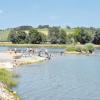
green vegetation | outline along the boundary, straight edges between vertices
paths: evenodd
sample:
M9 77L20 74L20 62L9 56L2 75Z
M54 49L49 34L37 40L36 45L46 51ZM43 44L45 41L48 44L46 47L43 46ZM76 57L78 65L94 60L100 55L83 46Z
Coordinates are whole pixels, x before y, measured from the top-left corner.
M8 35L10 32L10 30L0 30L0 41L7 41Z
M83 47L85 48L87 52L92 53L94 51L94 47L93 44L87 43L89 44L87 44Z
M86 44L83 46L74 46L74 45L67 47L66 51L69 52L73 52L86 53L93 53L94 49L94 48L93 44L88 43L90 44Z
M69 48L68 46L66 50L69 52L77 51L77 47L73 46L69 46Z
M8 40L12 42L13 43L22 43L23 44L26 40L26 33L23 31L16 31L12 30L8 36Z
M93 42L95 44L100 44L100 30L98 30L94 33L94 37Z
M11 43L24 44L24 43L37 44L44 43L46 40L46 36L43 34L39 32L35 29L33 29L28 32L28 33L24 31L18 31L12 30L8 36L9 41L13 42Z
M91 42L92 38L92 34L88 32L81 28L77 28L73 34L74 41L75 43L79 42L79 43L83 44Z
M9 87L16 86L16 81L15 83L13 79L14 77L13 73L12 73L9 71L4 69L0 69L0 82L6 83L5 84Z
M25 44L25 43L30 44L41 44L45 43L46 45L46 43L53 44L82 44L91 43L99 45L100 43L100 28L95 28L91 27L89 28L83 27L71 28L70 26L66 26L66 28L63 28L59 26L55 26L51 27L48 25L40 25L36 28L31 27L33 26L20 26L16 28L9 29L3 30L0 31L0 41L11 41L12 43Z
M36 31L38 30L32 29L34 30L29 31L28 38L29 39L28 42L32 44L40 44L45 42L46 40L46 35L43 34L43 33Z
M65 31L62 29L60 29L56 27L53 27L49 29L49 40L51 44L66 44L66 39L67 35Z
M47 36L48 36L48 30L49 32L48 28L38 29L40 28L36 29L37 31L42 33Z
M19 77L17 76L19 75L13 74L13 73L9 71L4 69L0 69L0 83L2 83L2 87L0 87L1 91L3 87L3 92L8 95L7 96L9 99L11 95L12 98L16 98L13 100L17 99L15 100L21 100L21 97L19 96L17 96L16 92L14 92L10 89L13 87L17 85L17 84L14 79L15 78Z

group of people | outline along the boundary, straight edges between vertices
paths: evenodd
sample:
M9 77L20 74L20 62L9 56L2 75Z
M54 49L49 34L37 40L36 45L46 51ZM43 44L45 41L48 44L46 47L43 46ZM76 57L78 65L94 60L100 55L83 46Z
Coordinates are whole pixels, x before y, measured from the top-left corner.
M31 55L29 56L34 55L36 54L41 57L45 57L49 59L51 58L50 54L49 54L47 49L39 49L39 50L32 48L27 48L26 50L27 54Z
M46 58L51 59L51 55L49 54L47 49L43 49L45 50L41 50L38 52L38 56L43 56L43 54Z
M32 55L35 53L35 49L33 48L28 48L24 51L31 56Z
M10 53L15 53L16 55L17 51L17 48L13 48L15 49L8 49L9 53L12 54Z

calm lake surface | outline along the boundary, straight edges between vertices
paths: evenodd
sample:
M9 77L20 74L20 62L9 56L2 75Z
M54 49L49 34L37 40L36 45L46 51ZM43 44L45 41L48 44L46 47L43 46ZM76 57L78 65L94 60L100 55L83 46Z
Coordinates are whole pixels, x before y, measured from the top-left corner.
M79 56L74 55L60 56L53 57L51 60L44 62L40 64L29 65L23 66L19 68L16 68L14 71L20 75L19 82L18 86L15 88L14 89L22 98L22 100L100 100L100 50L96 50L94 55L87 56L83 55L77 55Z
M20 74L20 81L19 85L14 89L22 96L22 100L100 100L100 56L98 51L98 55L85 56L79 55L81 56L58 56L49 61L46 62L41 64L29 65L18 68L15 71Z

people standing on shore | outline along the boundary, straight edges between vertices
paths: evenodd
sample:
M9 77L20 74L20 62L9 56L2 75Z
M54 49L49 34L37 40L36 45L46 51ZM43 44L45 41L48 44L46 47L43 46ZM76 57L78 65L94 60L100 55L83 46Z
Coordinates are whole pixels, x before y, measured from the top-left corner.
M49 60L50 58L51 60L51 54L50 56L47 49L45 49L45 54Z

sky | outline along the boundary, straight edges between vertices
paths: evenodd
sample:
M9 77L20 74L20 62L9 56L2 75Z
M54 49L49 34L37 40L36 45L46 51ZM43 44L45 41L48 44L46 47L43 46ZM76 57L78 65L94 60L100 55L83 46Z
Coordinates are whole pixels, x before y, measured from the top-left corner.
M100 27L100 0L0 0L0 28L6 28L15 27L23 25L30 25L35 27L39 25L51 25L64 26L68 25L72 27L82 26L91 27Z

